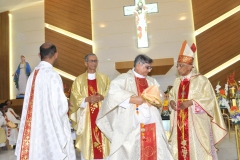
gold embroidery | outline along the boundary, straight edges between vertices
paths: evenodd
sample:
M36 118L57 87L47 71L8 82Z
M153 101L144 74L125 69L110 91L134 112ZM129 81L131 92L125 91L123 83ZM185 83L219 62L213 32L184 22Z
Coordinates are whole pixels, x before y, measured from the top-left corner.
M94 112L97 107L98 109L98 103L91 103L90 108L91 112L93 113ZM96 94L97 93L91 85L89 85L89 89L91 93L90 92L90 96Z
M148 146L144 148L144 155L148 157L152 156L154 154L154 150L153 147L149 146Z
M22 139L22 144L20 154L20 160L28 160L29 158L30 139L31 130L32 114L33 105L35 85L34 86L36 78L36 77L38 73L39 70L35 70L33 79L32 84L30 95L28 107L27 114L26 118L25 123Z
M180 121L181 125L179 124L179 120L177 124L181 132L182 137L181 138L181 152L184 159L185 160L187 157L188 151L186 145L187 147L187 140L186 142L184 134L185 132L184 133L185 125L185 121L187 117L187 116L184 112L184 110L180 110ZM188 84L182 86L182 88L181 99L179 99L182 103L184 100L188 100L186 99L184 99L186 93L185 90L188 85L189 85L190 81L189 80Z
M98 132L98 130L99 130L97 126L95 126L95 128L93 132L94 134L94 136L96 140L96 141L92 143L94 143L94 147L97 148L101 153L102 151L102 145L100 141L100 137L99 137L101 133L102 132Z
M193 57L191 57L183 55L179 55L178 60L178 62L181 62L186 63L191 65L193 62Z

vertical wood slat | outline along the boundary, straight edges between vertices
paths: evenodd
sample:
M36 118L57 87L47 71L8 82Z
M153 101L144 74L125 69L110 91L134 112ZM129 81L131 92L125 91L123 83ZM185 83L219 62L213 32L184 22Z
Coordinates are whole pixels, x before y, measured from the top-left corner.
M233 15L229 17L221 22L210 28L196 37L196 43L198 54L198 61L199 69L201 74L205 74L210 71L234 57L240 54L239 45L240 47L240 34L239 29L240 25L239 21L240 17L240 13L238 12ZM195 29L196 30L217 18L234 8L240 5L240 1L228 0L230 1L206 0L199 1L197 0L192 0L193 16L194 21ZM220 80L222 87L226 82L227 76L235 70L236 74L235 76L235 80L240 81L240 76L239 72L240 61L230 66L211 77L209 79L214 88Z
M216 0L192 0L193 11L194 21L195 28L196 30L210 22L222 15L234 8L240 5L240 1L238 0L222 0L224 1Z
M62 1L56 0L45 0L45 22L78 35L86 38L92 40L91 16L91 1L89 0L70 0L72 1L66 0L60 0Z
M0 72L0 99L8 99L10 95L9 88L10 88L9 85L9 22L8 11L6 12L0 13L0 51L0 65L1 63Z
M92 41L91 12L91 0L60 0L62 1L54 0L45 0L45 23L47 23L57 27L78 35L86 38ZM45 28L45 41L49 41L56 45L59 55L57 60L53 67L55 67L66 72L75 76L79 75L86 71L86 68L84 64L84 59L85 55L92 52L92 46L82 42L48 29L49 28ZM62 77L63 83L67 85L70 89L73 81L66 78Z

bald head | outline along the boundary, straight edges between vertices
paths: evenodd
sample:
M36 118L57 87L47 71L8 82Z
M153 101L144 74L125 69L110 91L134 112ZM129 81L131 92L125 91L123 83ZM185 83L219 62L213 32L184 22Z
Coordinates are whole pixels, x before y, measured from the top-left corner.
M48 58L52 58L57 51L56 46L53 44L49 42L45 42L47 43L43 43L40 47L40 52L41 60L44 60Z

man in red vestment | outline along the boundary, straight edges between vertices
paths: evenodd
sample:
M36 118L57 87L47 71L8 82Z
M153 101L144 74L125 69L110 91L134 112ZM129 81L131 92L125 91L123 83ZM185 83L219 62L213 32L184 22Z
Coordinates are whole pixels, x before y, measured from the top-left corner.
M98 64L98 60L96 55L92 53L85 56L85 64L87 68L87 71L76 78L72 86L70 100L71 104L70 117L72 121L72 126L76 131L76 147L81 153L81 159L85 160L100 159L105 159L109 154L109 148L110 144L109 141L102 133L98 128L95 123L101 104L108 90L110 81L108 77L104 74L97 72L96 71Z
M111 142L111 145L109 159L114 160L124 159L125 160L134 160L138 159L145 160L171 160L172 156L169 148L163 127L159 108L147 104L141 95L145 89L151 86L155 87L159 90L159 85L155 79L148 76L148 73L153 69L151 67L153 60L145 55L138 55L134 61L134 68L126 73L121 74L111 82L109 91L99 112L96 123L102 132L108 137Z
M216 160L217 158L216 150L214 145L217 143L227 134L226 129L220 109L217 103L214 91L210 83L206 77L198 73L194 68L193 63L194 57L194 53L196 49L193 44L190 49L186 41L184 41L178 58L177 69L180 76L175 80L174 85L170 92L169 97L170 105L173 110L171 113L171 128L172 126L171 140L173 156L175 160Z

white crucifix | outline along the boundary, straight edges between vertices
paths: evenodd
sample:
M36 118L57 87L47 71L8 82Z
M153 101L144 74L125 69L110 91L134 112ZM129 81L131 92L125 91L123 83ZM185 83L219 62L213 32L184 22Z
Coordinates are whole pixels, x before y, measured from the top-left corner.
M146 5L145 0L135 0L135 5L133 6L124 6L124 15L127 16L135 14L136 25L137 35L138 43L137 41L138 47L139 48L145 48L149 46L148 40L147 25L147 14L150 13L158 13L158 7L157 3L153 3L147 4Z

